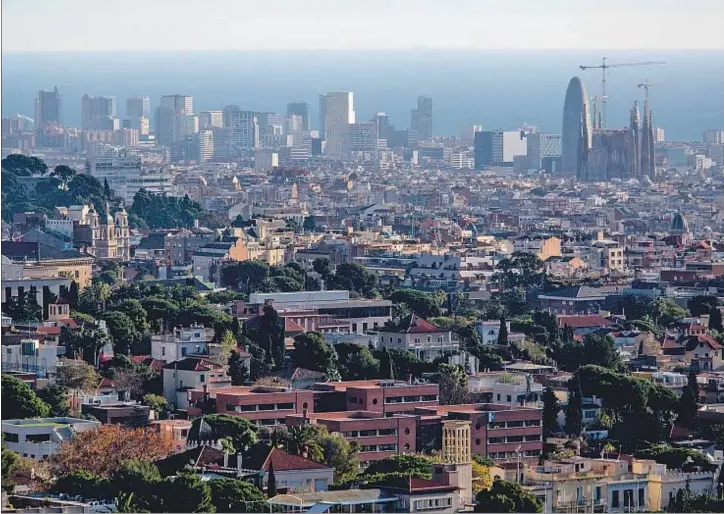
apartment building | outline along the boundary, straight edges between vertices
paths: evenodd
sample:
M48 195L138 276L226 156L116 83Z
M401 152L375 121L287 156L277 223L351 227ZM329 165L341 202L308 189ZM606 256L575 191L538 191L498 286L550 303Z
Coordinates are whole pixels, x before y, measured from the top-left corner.
M416 413L423 416L435 416L441 419L457 419L471 422L471 434L472 452L499 461L515 460L519 457L523 460L537 459L543 450L542 429L542 409L489 403L481 404L451 405L417 409Z
M197 388L188 392L188 396L190 405L189 414L194 415L200 414L200 407L205 398L216 400L216 413L238 416L251 421L259 425L285 425L287 416L296 414L301 415L314 413L314 392L305 390L291 390L285 387L265 386L231 386L207 391Z
M415 416L397 415L386 417L383 413L360 410L343 412L318 413L307 415L288 415L286 421L288 427L308 423L324 425L330 433L339 433L347 440L357 442L360 446L358 458L363 464L405 453L414 453L416 449L416 420Z
M344 392L346 399L346 410L351 411L366 411L380 413L385 416L392 416L398 414L414 414L417 408L430 408L439 404L439 384L412 384L403 381L387 380L361 380L359 381L333 382L317 383L314 387L315 391L324 392Z
M44 460L57 453L62 443L73 438L77 433L100 427L101 422L67 417L58 417L56 418L47 418L3 420L2 425L3 444L10 450L17 452L20 456L36 460Z
M452 330L441 328L436 326L413 313L413 314L393 327L384 326L378 329L379 335L378 348L389 348L412 351L421 360L430 361L447 353L451 353L458 349L460 343L453 339Z

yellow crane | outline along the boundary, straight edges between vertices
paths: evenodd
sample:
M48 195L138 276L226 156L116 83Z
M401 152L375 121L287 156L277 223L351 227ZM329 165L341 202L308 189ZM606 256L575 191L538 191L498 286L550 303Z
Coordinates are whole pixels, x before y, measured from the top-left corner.
M600 65L581 65L580 69L584 71L588 69L601 69L602 76L601 85L601 103L602 107L601 112L601 128L606 128L607 116L607 96L606 92L607 74L607 70L610 68L643 66L656 65L664 65L667 63L663 61L652 61L629 63L621 63L609 64L606 57L603 57Z

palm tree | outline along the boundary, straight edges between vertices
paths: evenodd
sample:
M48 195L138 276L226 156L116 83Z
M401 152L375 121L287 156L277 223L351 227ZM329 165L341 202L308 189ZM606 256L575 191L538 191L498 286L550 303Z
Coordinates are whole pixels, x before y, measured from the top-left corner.
M292 454L298 455L320 462L324 460L324 452L322 447L317 438L317 431L309 424L304 426L294 426L288 431L286 441L287 451Z

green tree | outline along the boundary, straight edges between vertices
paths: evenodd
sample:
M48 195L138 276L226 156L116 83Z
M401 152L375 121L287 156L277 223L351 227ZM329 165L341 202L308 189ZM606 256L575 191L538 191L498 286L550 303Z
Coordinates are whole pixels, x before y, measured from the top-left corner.
M722 313L720 309L716 306L711 309L709 316L709 321L708 326L709 330L716 331L720 333L724 332L724 325L722 317Z
M110 482L107 478L101 477L85 470L79 470L58 477L50 491L54 493L64 493L70 495L77 495L87 499L102 499L107 497L110 492Z
M514 252L510 257L502 260L498 264L496 273L504 284L506 288L527 287L538 281L538 276L544 266L538 257L532 254L523 252Z
M267 508L263 492L246 481L228 478L221 478L219 479L212 479L207 482L211 490L211 496L213 505L218 513L241 513L264 512Z
M688 384L687 384L691 391L696 402L699 403L700 401L700 390L697 378L697 373L692 369L690 369L688 375Z
M262 261L250 260L237 262L230 266L226 267L222 270L221 279L222 285L235 288L247 293L253 292L261 289L264 283L269 277L270 272L269 265Z
M504 480L496 480L490 489L482 491L476 496L476 501L475 512L519 513L535 513L543 511L543 505L536 497L516 483Z
M331 269L329 260L325 258L318 258L313 261L313 270L321 275L322 279L326 281L331 274Z
M24 382L13 376L7 375L1 376L2 398L2 419L20 419L40 417L47 417L50 412L50 406L38 397L38 395Z
M345 262L337 266L332 282L333 286L340 289L345 289L365 297L372 297L376 294L377 276L375 273L369 271L364 267L356 263L349 263Z
M500 345L508 345L508 336L507 321L503 312L500 318L500 326L498 334L497 343Z
M95 391L100 379L93 366L82 360L62 359L59 366L57 367L56 384L64 388L74 391L78 390L86 392Z
M372 354L368 348L354 343L339 343L333 346L337 356L337 366L343 380L357 380L374 378L378 376L380 364L378 360L374 358Z
M692 430L696 430L698 426L698 407L697 400L693 392L689 386L685 386L679 400L678 411L677 424Z
M359 470L359 462L357 456L359 449L359 445L355 442L350 443L341 434L337 433L330 434L328 433L322 436L320 443L322 446L324 454L324 463L333 468L334 472L334 484L337 486L351 482L358 476Z
M31 291L24 291L16 296L6 295L6 302L2 304L2 312L14 320L20 322L24 321L28 322L39 321L43 320L43 308L37 302L35 294Z
M259 319L258 326L248 331L247 336L264 350L268 365L272 367L275 365L279 366L283 363L285 351L284 342L284 321L272 305L265 305L263 308L263 313Z
M13 173L18 176L44 175L47 173L48 169L47 165L42 160L37 157L31 157L21 154L9 154L6 158L2 159L2 169L6 170Z
M212 499L211 488L207 482L202 481L198 475L190 473L182 473L177 476L167 478L164 497L165 512L192 513L215 513L215 508Z
M294 345L294 351L292 355L292 360L296 366L306 369L323 372L330 368L336 366L335 357L335 352L331 345L325 342L324 338L320 333L314 332L309 332L295 336Z
M90 315L96 318L99 318L106 308L106 304L110 297L110 289L108 285L104 283L92 283L84 289L82 293L80 293L78 301L77 309L82 312Z
M588 334L584 338L582 344L575 342L568 343L562 346L556 353L555 357L562 369L569 371L574 371L583 366L590 365L595 365L615 370L621 367L621 359L613 339L609 335L593 334Z
M567 434L577 437L581 435L583 428L583 395L579 378L577 374L568 383L569 390L568 401L566 407L565 428Z
M52 417L65 417L70 415L70 406L68 398L68 393L67 389L61 386L54 384L46 387L37 391L38 396L46 403L50 406L50 410L49 415Z
M231 377L232 385L236 386L241 385L245 385L250 378L249 370L239 352L233 351L228 359L228 375Z
M543 393L543 417L542 421L543 427L543 434L546 438L558 430L558 414L561 409L560 403L553 390L548 386Z
M133 353L140 353L134 351L140 343L141 335L137 330L131 318L122 312L114 311L105 313L104 317L111 337L114 343L114 353L129 355Z
M210 306L194 301L187 304L180 308L176 318L176 324L187 327L196 324L202 325L208 327L213 327L216 323L225 328L231 327L231 316Z
M207 423L211 430L211 440L228 439L235 449L234 453L238 453L252 446L257 440L257 427L249 421L240 417L224 414L211 414L194 420L188 436L189 440L199 442L204 441L200 431L201 423Z
M464 370L461 366L446 364L440 364L438 372L438 380L440 392L439 399L441 405L448 405L463 404L468 402L470 398L468 390L468 377Z
M222 361L226 362L232 354L237 348L238 344L234 335L230 330L226 330L223 334L221 341L220 348L221 352L220 356Z
M269 468L268 475L267 490L267 494L269 498L274 498L277 494L277 488L276 479L273 466L273 462L271 462Z
M141 300L141 305L146 312L147 320L155 333L169 331L169 327L174 325L179 311L179 303L159 296L152 296Z
M292 454L306 457L314 461L320 462L324 460L324 451L322 447L322 441L323 437L327 432L320 427L313 425L302 425L300 426L293 426L287 431L283 442L288 452Z
M379 482L394 477L414 477L428 479L432 477L433 460L429 457L421 454L404 454L390 457L372 462L361 475L361 479L369 483Z
M12 478L15 472L21 465L21 458L18 453L8 449L3 442L0 454L1 460L1 464L2 488L4 491L9 493L13 491L15 485L12 480Z
M712 309L718 305L718 298L714 295L699 295L692 298L688 301L687 306L692 316L698 317L710 313Z
M167 412L169 408L168 402L164 396L151 393L143 395L142 404L149 406L152 410L156 412L160 419L165 419Z
M427 318L440 316L441 312L440 305L440 297L436 294L428 293L411 289L398 289L390 296L390 300L396 304L404 303L408 306L410 310L419 316L427 319Z
M113 310L123 313L128 316L131 320L136 330L141 333L148 329L148 314L143 306L142 302L136 299L128 298L112 305Z
M679 306L675 301L670 298L662 297L657 297L649 304L649 314L654 320L656 324L662 327L666 327L683 318L689 315L689 311L685 308Z

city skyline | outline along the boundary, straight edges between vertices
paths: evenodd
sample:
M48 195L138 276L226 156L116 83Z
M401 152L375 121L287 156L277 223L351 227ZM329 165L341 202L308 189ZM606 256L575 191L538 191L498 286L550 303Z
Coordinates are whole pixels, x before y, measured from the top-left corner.
M520 1L513 3L459 0L446 3L434 0L386 2L374 0L361 5L323 0L301 3L282 1L271 4L217 0L205 4L202 12L189 0L143 2L136 0L121 2L94 2L86 0L67 0L61 3L42 0L5 0L3 4L3 52L115 51L264 50L377 49L447 48L452 49L724 49L724 40L719 29L724 23L724 11L717 0L697 0L686 3L691 12L705 12L706 16L681 16L679 0L641 0L635 3L616 0L605 2L562 0L552 2ZM172 30L160 30L159 22L171 7L194 13L175 19ZM107 38L108 19L135 38ZM204 31L200 37L189 38L188 34L204 23L213 25L216 30ZM33 13L34 38L23 37L28 14ZM382 22L393 30L377 31L368 29ZM276 26L276 37L268 38L269 25ZM56 28L65 27L63 38L56 38Z

